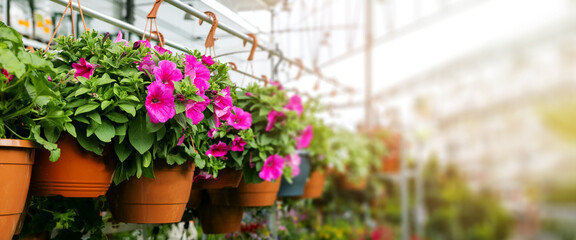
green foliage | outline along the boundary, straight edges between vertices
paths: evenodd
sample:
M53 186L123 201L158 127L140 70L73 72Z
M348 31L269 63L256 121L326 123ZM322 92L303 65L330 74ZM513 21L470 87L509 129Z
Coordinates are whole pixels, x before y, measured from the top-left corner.
M22 36L13 29L0 22L0 68L3 72L0 76L0 138L25 139L35 141L51 152L50 161L59 158L60 152L55 143L59 135L59 131L63 130L66 123L71 121L69 117L72 113L63 109L60 95L52 90L56 84L49 81L50 76L54 76L54 69L52 63L43 59L40 53L32 53L26 50L22 42Z
M372 169L377 169L380 165L380 157L383 153L384 149L382 145L377 141L372 140L362 133L356 133L343 129L335 130L335 136L331 147L335 154L333 163L336 170L341 173L346 175L350 180L355 181L364 178L369 174Z

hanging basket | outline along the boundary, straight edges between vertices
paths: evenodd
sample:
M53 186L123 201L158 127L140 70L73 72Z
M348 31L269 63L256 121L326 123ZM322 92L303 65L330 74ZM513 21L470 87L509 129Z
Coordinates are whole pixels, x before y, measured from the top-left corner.
M301 159L300 166L300 174L297 176L292 178L292 184L283 178L282 179L280 187L278 194L278 197L295 197L302 196L304 191L305 186L310 172L310 156L306 153L299 153L300 159Z
M307 199L312 199L321 197L322 195L326 177L325 173L322 172L318 170L314 170L310 175L306 183L302 197L302 198Z
M27 197L30 181L32 169L34 162L34 156L36 145L33 141L9 139L0 139L0 240L11 239L18 225L20 217L24 209Z
M112 214L116 221L130 223L170 223L179 222L182 217L190 196L194 174L194 164L188 163L181 165L168 166L163 159L154 163L154 179L145 177L139 178L133 177L121 183L117 186L111 186L108 192L108 198Z
M257 184L247 183L243 180L242 180L238 188L210 189L208 191L210 198L211 205L224 206L256 207L272 206L276 200L280 185L280 181L270 182L265 181Z
M94 198L105 194L111 184L114 171L114 167L106 156L99 156L82 148L76 139L68 133L63 133L57 143L61 150L61 155L57 162L50 162L49 159L50 152L43 149L38 151L37 157L32 176L31 189L31 194L37 196L47 196L60 195L67 197Z
M355 181L352 181L344 175L338 175L336 178L336 183L338 187L339 188L345 190L353 190L360 191L364 190L367 186L367 177L364 177Z
M218 172L218 175L216 179L199 179L194 183L193 188L196 189L218 189L226 187L230 187L234 188L238 187L242 178L243 174L241 169L238 170L233 168L224 168Z
M217 206L208 204L210 205L203 205L199 210L199 218L202 229L204 233L209 234L220 234L227 233L236 232L240 231L243 213L243 208L238 206Z

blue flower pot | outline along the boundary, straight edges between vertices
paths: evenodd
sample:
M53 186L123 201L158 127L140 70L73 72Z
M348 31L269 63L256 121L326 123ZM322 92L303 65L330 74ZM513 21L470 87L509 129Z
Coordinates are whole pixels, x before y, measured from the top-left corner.
M302 196L308 177L310 173L310 159L308 153L304 152L298 152L301 159L300 168L300 174L292 179L292 184L291 184L283 178L282 179L281 185L280 189L278 193L278 197L291 197Z

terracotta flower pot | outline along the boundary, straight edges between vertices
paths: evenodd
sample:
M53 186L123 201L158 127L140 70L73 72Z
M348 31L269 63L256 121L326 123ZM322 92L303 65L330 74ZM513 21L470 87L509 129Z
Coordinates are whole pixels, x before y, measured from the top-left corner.
M318 170L314 170L316 171L312 172L306 183L302 197L307 199L318 198L322 196L323 190L325 184L326 174Z
M61 150L61 157L55 162L50 162L49 159L50 152L43 149L38 151L36 162L32 176L31 191L31 195L42 196L61 195L64 197L87 197L94 198L105 194L111 184L114 171L114 167L106 157L100 156L83 149L74 137L67 133L63 133L57 143Z
M219 234L235 232L240 231L243 213L243 208L238 206L225 206L203 205L199 211L199 217L200 223L202 227L203 232L207 234Z
M358 180L354 181L349 180L345 175L338 175L336 179L337 186L341 189L348 190L356 190L360 191L365 189L367 185L367 177L364 177Z
M210 196L210 200L213 205L224 206L258 207L273 205L277 198L277 194L279 190L281 181L269 182L265 181L257 184L247 183L243 180L242 180L238 188L211 189L207 190Z
M34 142L26 140L4 139L0 139L0 240L8 239L12 239L14 233L18 225L20 216L23 211L26 202L34 159L36 145Z
M193 189L217 189L226 187L230 187L235 188L239 185L243 175L242 169L238 170L231 168L224 168L218 172L218 175L216 179L198 179L193 185Z
M158 160L154 166L154 171L155 179L143 177L139 178L133 177L121 183L117 186L111 186L108 192L108 198L112 214L115 220L122 222L133 223L169 223L180 222L190 195L194 174L194 165L188 163L181 165L168 166L164 160Z

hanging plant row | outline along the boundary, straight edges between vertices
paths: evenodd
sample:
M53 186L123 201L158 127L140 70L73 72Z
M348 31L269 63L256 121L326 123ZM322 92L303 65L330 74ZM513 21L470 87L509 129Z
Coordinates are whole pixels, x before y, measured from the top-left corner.
M1 23L0 28L0 70L0 112L0 166L6 165L12 174L0 174L2 189L13 188L16 192L7 209L0 205L0 218L11 219L0 221L0 239L10 239L17 230L18 222L24 222L23 234L39 234L56 226L65 229L59 233L100 236L104 220L99 215L87 224L92 227L76 228L71 222L94 212L98 213L109 205L114 221L138 223L168 223L181 221L186 207L203 209L199 215L206 232L219 233L239 230L239 225L228 224L224 230L204 224L219 224L209 217L212 211L216 214L234 213L236 221L241 221L241 207L271 206L280 197L317 198L321 196L328 169L334 168L354 181L359 181L377 161L365 150L370 141L356 134L342 132L340 140L335 139L336 134L315 114L322 110L315 99L304 104L297 94L289 95L279 82L264 86L253 84L241 89L230 80L227 64L193 50L179 55L145 40L131 42L123 39L120 31L116 37L87 30L77 40L70 36L56 38L54 49L44 54L25 51L19 33ZM64 196L71 209L77 203L80 210L71 212L61 208L62 201L54 201L55 196ZM29 187L31 195L29 214L23 214ZM93 198L95 206L88 206L84 198ZM22 179L3 179L13 175ZM2 202L10 197L1 195Z

